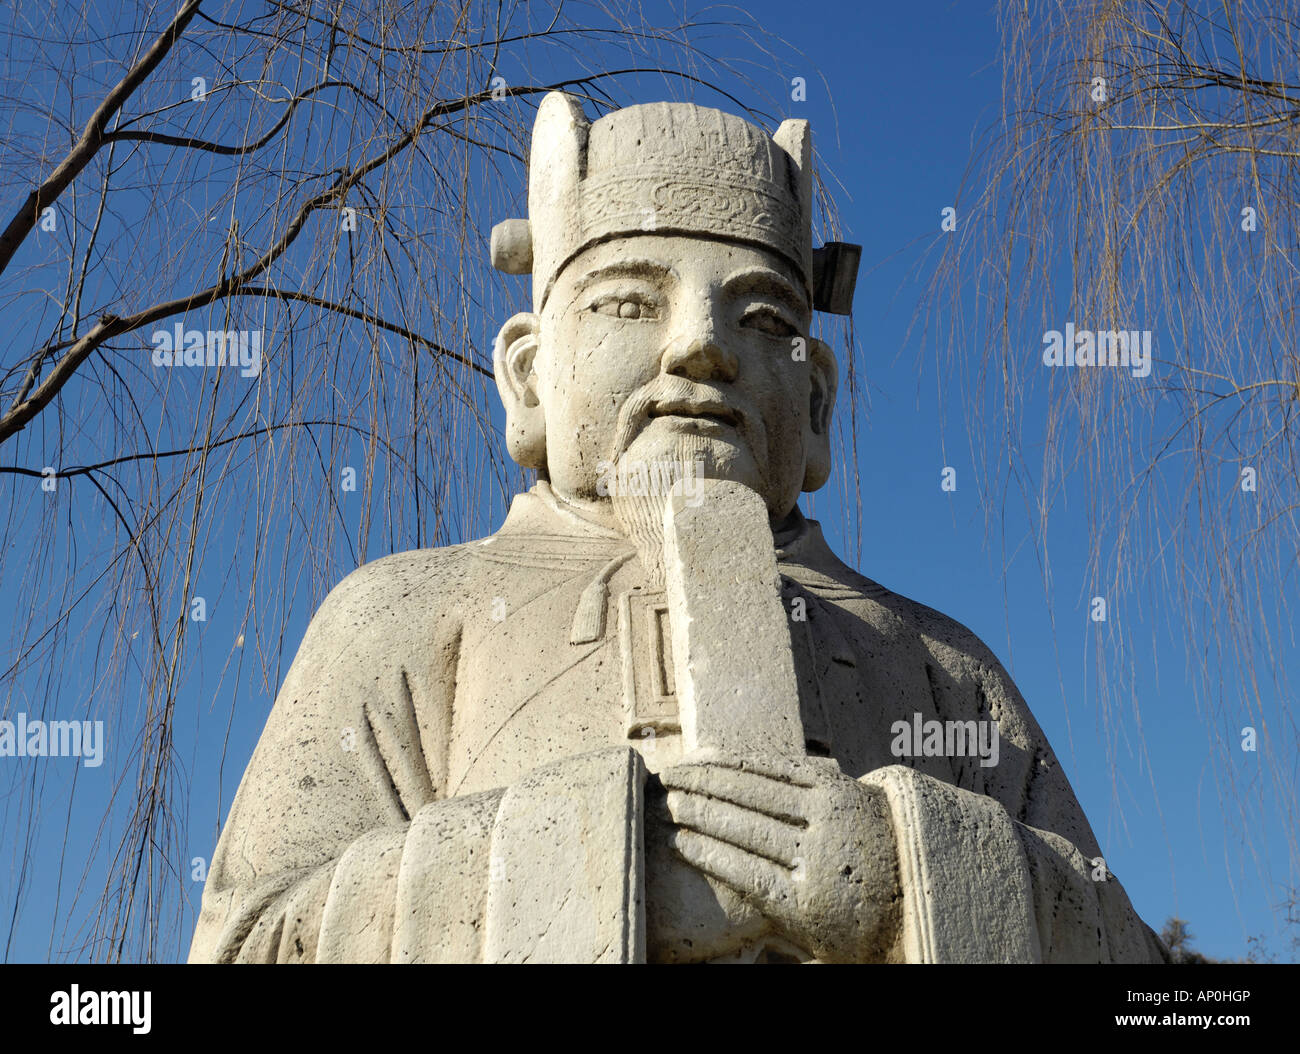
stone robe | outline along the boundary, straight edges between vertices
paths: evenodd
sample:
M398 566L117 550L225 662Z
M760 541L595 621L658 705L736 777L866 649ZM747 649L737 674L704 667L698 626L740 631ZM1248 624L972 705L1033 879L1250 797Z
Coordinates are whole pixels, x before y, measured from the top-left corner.
M502 528L487 540L401 553L364 565L335 587L311 622L234 800L210 870L190 954L191 962L646 961L646 838L647 775L680 760L662 598L647 589L640 563L626 538L575 515L542 483L516 498ZM1160 962L1166 953L1111 874L1095 882L1097 843L1058 761L1014 685L988 649L964 627L859 575L833 556L816 524L796 514L775 541L786 600L801 599L806 621L791 621L808 752L835 757L844 772L884 790L895 830L903 897L903 955L911 962ZM891 725L919 713L926 719L996 721L1001 735L998 765L982 768L977 757L893 757ZM752 961L778 945L739 933L731 958ZM657 956L682 962L694 957L688 933Z

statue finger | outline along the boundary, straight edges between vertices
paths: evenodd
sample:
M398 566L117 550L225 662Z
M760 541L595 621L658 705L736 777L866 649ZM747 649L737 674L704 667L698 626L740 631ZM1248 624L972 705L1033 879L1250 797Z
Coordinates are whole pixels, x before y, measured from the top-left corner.
M739 847L789 868L793 868L797 857L801 830L762 814L713 798L672 790L668 796L668 806L676 824Z
M798 787L810 788L820 783L818 767L827 767L839 773L838 764L829 759L793 757L776 755L737 755L719 752L707 752L685 762L681 767L716 767L756 774L775 781Z
M726 885L741 894L755 898L763 904L782 906L791 900L789 872L779 864L702 833L686 829L678 829L672 836L671 845L681 858L702 873Z
M658 776L665 787L722 800L785 822L803 826L807 823L805 795L806 789L748 771L715 766L685 765L665 770Z

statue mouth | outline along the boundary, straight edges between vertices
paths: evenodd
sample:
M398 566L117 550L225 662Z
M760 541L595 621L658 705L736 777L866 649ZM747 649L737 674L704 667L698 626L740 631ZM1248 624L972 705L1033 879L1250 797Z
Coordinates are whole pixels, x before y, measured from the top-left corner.
M714 400L696 401L674 400L652 402L647 414L651 419L664 417L685 418L732 427L738 427L742 416L724 402Z

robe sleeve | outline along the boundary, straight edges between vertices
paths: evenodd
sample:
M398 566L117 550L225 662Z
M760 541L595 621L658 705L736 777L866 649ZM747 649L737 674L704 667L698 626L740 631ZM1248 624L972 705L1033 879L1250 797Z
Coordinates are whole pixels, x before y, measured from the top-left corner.
M1004 807L987 795L975 794L899 764L869 772L862 781L885 792L896 837L903 902L903 956L908 963L1165 962L1160 942L1139 919L1114 876L1097 869L1065 838L1012 821Z
M995 657L986 651L974 670L977 699L1005 729L1003 738L1010 747L1007 771L994 786L1024 855L1033 891L1033 908L1042 962L1167 963L1169 954L1155 933L1139 917L1120 883L1104 864L1101 848L1063 768L1015 684Z
M489 876L490 831L501 792L441 801L458 640L458 614L428 594L439 569L429 554L401 554L363 566L340 583L315 612L235 796L209 872L189 959L193 962L383 961L428 947L410 933L410 916L419 914L440 937L438 945L450 959L473 959L479 952L478 924ZM427 603L398 604L397 599L424 596ZM412 606L426 614L411 619Z
M908 961L1081 962L1159 963L1168 961L1167 952L1153 931L1140 919L1115 876L1106 869L1094 835L1067 777L1012 680L981 640L947 619L942 632L927 636L928 661L926 671L940 719L996 721L999 732L999 763L985 768L978 758L953 759L952 783L901 765L888 766L862 777L885 791L895 828L904 893L904 938Z
M437 554L425 551L386 558L349 575L326 599L310 625L237 792L211 866L190 954L190 962L395 962L636 961L644 958L643 881L640 828L644 767L631 748L611 748L544 766L508 788L442 798L460 633L457 615L428 593Z

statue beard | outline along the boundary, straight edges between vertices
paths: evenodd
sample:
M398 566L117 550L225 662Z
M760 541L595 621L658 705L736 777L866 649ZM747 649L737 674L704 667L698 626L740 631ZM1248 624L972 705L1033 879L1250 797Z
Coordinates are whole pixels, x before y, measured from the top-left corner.
M671 443L660 446L652 452L632 453L632 449L649 421L648 405L664 394L659 391L644 391L629 398L607 460L617 469L627 466L668 462L678 467L675 478L681 478L688 465L698 478L731 479L736 475L730 464L735 457L719 458L724 447L735 448L713 436L678 432L673 434ZM670 494L666 487L653 485L663 480L650 471L644 493L626 493L624 487L612 487L609 498L611 511L619 528L633 543L647 575L646 587L657 590L665 588L663 515ZM752 443L752 435L742 421L742 438ZM616 471L615 480L621 482L627 477Z
M633 543L647 575L647 587L661 590L665 585L663 516L670 495L661 487L649 486L644 494L622 492L621 488L614 490L610 497L612 513L619 527ZM683 435L676 437L671 449L655 460L670 461L681 466L699 464L698 476L702 478L716 478L718 474L712 465L714 451L711 439L706 436Z

